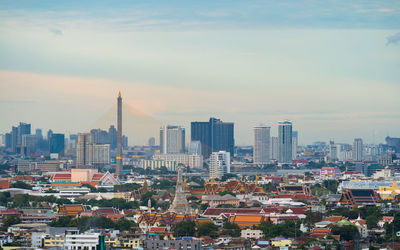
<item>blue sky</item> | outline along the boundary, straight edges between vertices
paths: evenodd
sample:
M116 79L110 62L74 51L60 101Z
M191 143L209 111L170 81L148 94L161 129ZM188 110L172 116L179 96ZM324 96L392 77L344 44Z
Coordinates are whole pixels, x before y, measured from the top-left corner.
M187 127L192 120L205 120L212 115L236 123L236 140L238 144L252 144L252 127L261 123L270 124L275 135L277 120L290 118L299 132L300 142L307 143L317 140L335 140L349 143L355 137L363 137L367 142L380 141L387 135L400 136L399 92L400 86L400 1L130 1L0 1L0 116L5 118L0 125L0 134L8 131L9 127L21 120L32 122L34 127L53 128L62 132L80 132L86 130L114 104L115 91L121 89L128 104L164 123L181 124ZM157 136L157 131L150 130L143 134ZM134 139L138 131L126 131ZM145 142L132 139L132 144Z

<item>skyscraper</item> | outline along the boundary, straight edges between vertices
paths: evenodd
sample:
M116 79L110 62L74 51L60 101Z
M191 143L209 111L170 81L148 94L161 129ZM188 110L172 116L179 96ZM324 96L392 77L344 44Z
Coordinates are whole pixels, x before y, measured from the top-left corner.
M94 166L105 165L110 163L110 144L97 144L93 143L92 134L90 133L79 133L78 135L76 151L77 151L77 157L76 164L78 168L81 167Z
M107 131L100 129L93 129L89 132L92 134L93 142L99 144L105 144L110 143L108 133Z
M118 94L117 103L117 147L116 166L116 174L119 175L122 173L122 99L120 91Z
M230 173L230 153L225 151L220 151L218 152L213 152L210 157L210 163L209 168L210 178L222 178L226 173Z
M258 164L268 164L270 161L271 150L270 143L270 127L266 126L258 126L254 127L254 138L253 159L253 163Z
M353 144L353 160L356 161L362 161L363 159L363 142L361 138L355 138Z
M111 125L109 128L108 133L110 145L111 150L115 150L117 148L118 134L116 129L114 125Z
M280 159L279 158L279 138L274 136L272 137L271 138L271 159L276 160Z
M222 150L229 152L233 157L234 151L234 123L223 122L219 119L215 118L210 118L209 122L191 122L191 141L201 141L202 153L205 158L208 158L212 152L216 152Z
M77 144L76 151L77 149L76 158L76 166L79 167L90 165L90 164L92 160L92 146L91 148L92 142L92 135L89 133L79 133L77 139Z
M298 131L293 131L292 136L292 160L296 160L297 159L297 155L298 139Z
M160 150L162 154L175 154L184 153L185 151L185 129L179 126L177 126L165 125L160 128Z
M278 128L279 148L279 157L278 162L284 164L288 164L292 163L292 124L290 121L286 120L284 121L280 121L278 124Z
M63 155L63 152L65 148L65 138L64 134L55 133L51 135L50 142L50 153L52 154L56 154Z

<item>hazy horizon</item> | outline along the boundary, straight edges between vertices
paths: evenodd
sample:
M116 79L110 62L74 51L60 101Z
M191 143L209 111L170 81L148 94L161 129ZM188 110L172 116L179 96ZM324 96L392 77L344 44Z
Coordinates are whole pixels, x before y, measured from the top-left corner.
M190 141L190 121L206 121L212 116L235 124L235 141L237 145L249 145L253 143L253 127L262 123L271 126L271 135L277 135L277 122L286 118L293 122L293 129L299 131L299 142L303 144L333 139L337 142L351 143L355 137L363 138L366 143L381 143L386 136L400 137L400 1L326 1L322 2L308 1L205 1L201 3L182 1L159 2L155 1L138 2L76 1L61 2L43 1L1 1L0 8L0 134L6 133L21 121L31 123L33 128L52 129L56 132L67 133L87 132L93 126L109 126L111 115L103 116L116 105L117 92L121 90L124 102L132 107L152 124L147 130L129 131L135 126L133 117L126 125L130 145L145 144L147 135L152 134L156 124L172 124L185 126ZM153 136L158 140L159 132L155 131Z

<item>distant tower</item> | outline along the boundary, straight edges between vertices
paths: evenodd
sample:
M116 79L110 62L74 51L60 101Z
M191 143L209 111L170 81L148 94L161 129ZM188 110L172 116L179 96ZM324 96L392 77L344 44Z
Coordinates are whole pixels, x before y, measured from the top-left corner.
M271 151L270 144L270 127L259 125L261 126L258 126L254 127L254 139L253 158L253 162L256 164L268 164L270 160Z
M363 140L360 138L355 138L353 144L353 152L352 157L353 155L353 161L362 161L363 159Z
M182 166L178 166L178 175L176 187L176 191L174 199L172 204L169 210L178 214L186 214L190 213L190 207L188 202L186 198L185 187L184 182L182 176L183 167Z
M279 156L278 163L288 164L292 163L292 133L292 124L289 120L286 120L279 122L278 126L279 150L278 148Z
M122 101L121 92L118 93L117 104L117 147L116 166L116 174L119 175L121 174L122 164Z

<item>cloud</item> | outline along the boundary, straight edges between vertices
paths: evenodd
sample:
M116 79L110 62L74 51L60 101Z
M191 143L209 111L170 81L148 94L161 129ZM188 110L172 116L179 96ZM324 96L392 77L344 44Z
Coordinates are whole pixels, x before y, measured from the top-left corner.
M63 34L62 30L54 28L52 28L48 30L55 35L57 35L58 36Z
M389 13L394 11L394 9L386 8L381 8L377 9L377 12L385 13Z
M387 37L387 41L386 46L390 45L391 44L398 44L400 41L400 32L399 32L395 34Z

